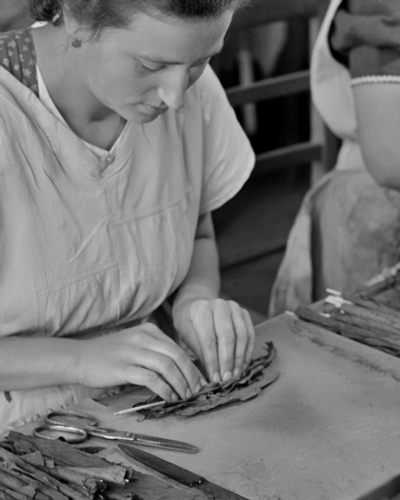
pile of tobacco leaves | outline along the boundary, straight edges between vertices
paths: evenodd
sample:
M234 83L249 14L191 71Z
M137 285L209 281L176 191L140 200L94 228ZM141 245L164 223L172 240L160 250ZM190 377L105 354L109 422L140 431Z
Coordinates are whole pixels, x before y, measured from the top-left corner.
M32 437L12 431L4 441L0 441L0 500L138 500L142 498L129 491L125 491L125 484L133 478L134 473L131 468L113 464L104 459L77 449L65 442Z
M217 383L210 383L188 400L181 400L160 406L138 411L139 420L143 420L146 418L158 418L173 414L187 417L225 405L240 401L245 401L253 398L259 395L263 389L276 380L280 373L271 365L276 356L276 351L272 342L267 342L264 347L266 354L253 360L242 374L225 382ZM160 400L158 396L154 396L143 402L133 406L152 403Z

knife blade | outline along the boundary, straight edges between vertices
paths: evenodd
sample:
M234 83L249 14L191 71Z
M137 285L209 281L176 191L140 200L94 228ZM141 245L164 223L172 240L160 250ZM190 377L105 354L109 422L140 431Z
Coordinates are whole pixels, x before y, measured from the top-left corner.
M234 492L228 490L216 484L209 481L205 478L188 470L135 447L130 445L119 444L118 446L124 453L143 464L164 475L186 486L200 490L211 500L249 500L244 497Z

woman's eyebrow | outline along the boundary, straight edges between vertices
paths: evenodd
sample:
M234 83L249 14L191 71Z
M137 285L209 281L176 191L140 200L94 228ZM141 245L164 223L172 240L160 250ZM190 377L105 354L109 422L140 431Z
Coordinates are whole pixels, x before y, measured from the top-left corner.
M184 62L167 60L162 58L155 59L142 53L143 54L139 54L139 57L148 61L157 64L172 65L176 65L185 64L183 63ZM195 62L195 64L199 62L210 58L216 55L221 52L224 46L224 45L217 50L208 55L205 56Z

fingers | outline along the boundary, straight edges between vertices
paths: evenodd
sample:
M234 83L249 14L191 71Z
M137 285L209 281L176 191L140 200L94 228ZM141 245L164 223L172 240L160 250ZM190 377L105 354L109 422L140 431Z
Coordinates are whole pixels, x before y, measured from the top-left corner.
M131 365L126 371L127 382L133 384L145 386L164 400L169 402L177 400L177 395L168 383L157 373L151 370L139 366Z
M243 312L244 318L245 324L246 322L247 332L249 337L247 345L247 347L244 359L245 365L247 367L251 361L255 345L256 336L254 326L252 320L248 311L246 310L242 310Z
M132 362L152 371L160 376L170 385L173 390L171 397L174 392L182 399L190 398L195 393L199 391L204 383L203 378L200 372L190 359L183 349L157 329L150 326L147 330L148 335L140 337L135 343L135 353Z
M233 376L239 375L250 361L254 349L255 339L255 331L249 313L235 302L218 299L211 301L204 300L196 302L191 314L192 325L195 331L201 350L201 356L206 368L210 380L216 382L228 380Z
M235 356L235 351L237 339L232 316L232 311L228 302L221 300L217 300L215 304L214 315L214 326L217 339L219 363L220 365L220 376L223 381L229 380L233 375Z
M182 399L190 398L194 393L198 392L205 383L202 375L182 348L169 338L164 336L159 336L157 332L153 338L150 334L146 339L142 341L142 347L140 354L135 352L135 359L136 363L157 373L162 376L165 381L169 383L176 394ZM140 356L140 361L137 357Z
M207 372L210 381L217 382L221 381L220 373L217 338L215 332L214 317L212 309L210 309L208 301L204 300L195 302L195 307L191 308L190 314L192 326L197 338L198 344L200 347L202 360Z
M110 335L101 336L87 341L87 349L80 349L78 364L80 367L82 384L91 387L106 387L129 383L146 386L162 397L167 401L189 398L201 389L205 382L201 373L182 348L159 330L157 326L148 323Z
M170 401L190 398L196 391L191 389L188 381L182 373L180 364L171 357L151 350L143 349L138 352L142 360L141 367L148 371L146 385L153 390L153 386L160 384L160 380L168 385L169 391L163 387L163 392L168 392L166 399ZM195 389L200 390L200 383Z
M238 376L243 370L245 365L247 365L250 361L254 347L255 336L254 329L249 313L244 309L241 308L237 303L230 301L229 304L230 307L232 320L236 336L236 343L234 357L234 363L233 376Z

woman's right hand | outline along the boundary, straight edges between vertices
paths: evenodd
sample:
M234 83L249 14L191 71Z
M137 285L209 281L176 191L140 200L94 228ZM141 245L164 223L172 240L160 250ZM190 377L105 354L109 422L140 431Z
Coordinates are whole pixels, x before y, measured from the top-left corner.
M151 323L147 323L126 330L88 340L77 341L79 383L94 388L109 387L115 385L132 384L146 386L166 401L174 401L178 399L187 399L200 390L202 386L206 384L200 372L195 366L183 349L161 331L158 327Z

